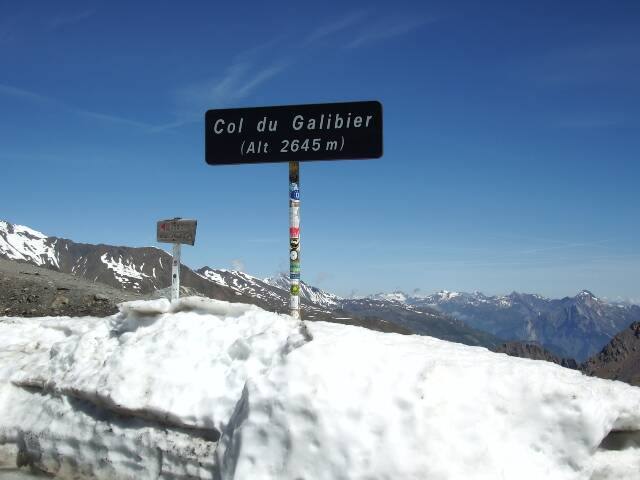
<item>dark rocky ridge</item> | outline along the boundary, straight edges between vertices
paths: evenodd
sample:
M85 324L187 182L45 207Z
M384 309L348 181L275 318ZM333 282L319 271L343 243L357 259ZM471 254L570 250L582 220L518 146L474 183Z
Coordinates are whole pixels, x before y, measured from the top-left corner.
M0 259L0 316L38 317L45 316L107 316L118 312L117 304L124 301L140 299L140 295L128 292L99 283L91 283L71 275L23 263Z
M604 347L600 353L591 358L581 365L581 370L588 375L615 380L620 380L629 383L633 385L640 386L640 322L635 322L627 328L619 333Z
M568 358L562 358L555 355L537 344L528 342L506 342L493 349L496 353L504 353L510 356L552 362L567 368L574 369L578 369L578 364L574 359Z
M617 334L600 352L581 364L577 363L574 359L560 358L538 345L524 342L509 342L503 344L492 350L496 352L518 357L552 362L571 369L577 369L588 375L606 379L623 381L635 386L640 386L640 322L635 322L627 328Z

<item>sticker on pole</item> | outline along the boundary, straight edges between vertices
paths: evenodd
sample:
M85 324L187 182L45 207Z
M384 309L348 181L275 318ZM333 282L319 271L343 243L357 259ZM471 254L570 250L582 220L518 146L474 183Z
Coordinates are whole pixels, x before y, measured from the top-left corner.
M205 115L205 160L209 165L302 161L380 158L383 153L383 129L382 106L378 101L244 108L208 110Z
M195 241L197 222L196 220L174 219L170 219L168 220L162 220L157 222L157 242L164 243L172 243L194 245Z

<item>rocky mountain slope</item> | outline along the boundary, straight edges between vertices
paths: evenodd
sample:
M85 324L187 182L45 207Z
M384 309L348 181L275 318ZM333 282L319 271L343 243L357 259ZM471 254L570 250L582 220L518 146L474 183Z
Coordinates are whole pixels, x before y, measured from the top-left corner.
M537 344L529 342L506 342L493 349L494 352L499 353L504 353L511 356L536 360L541 360L557 364L564 367L572 369L578 369L579 365L574 359L560 358Z
M47 316L106 316L117 313L117 303L144 298L140 295L103 284L90 282L72 275L24 263L0 259L0 316L40 317Z
M511 356L551 362L572 369L577 369L588 375L613 380L619 380L635 386L640 386L640 322L634 322L627 328L620 332L597 354L580 364L571 359L558 357L537 344L522 342L507 342L492 350L498 353L505 353Z
M500 338L511 341L533 342L549 350L556 356L574 358L580 363L598 352L610 341L613 336L633 322L640 320L640 306L610 303L585 290L572 297L567 297L560 299L551 299L532 294L512 293L505 296L486 296L478 292L472 293L442 292L422 297L414 297L398 292L391 294L379 294L374 298L392 298L396 302L419 307L429 307L450 315L476 329L488 332Z
M171 255L161 249L154 247L132 247L76 243L70 240L56 237L50 237L27 227L0 221L0 258L20 261L74 275L92 282L97 282L138 294L148 294L167 287L171 284ZM181 284L194 289L209 297L230 301L249 301L247 297L208 281L184 265L181 272Z
M604 347L600 353L590 359L581 366L581 370L586 374L598 377L624 381L633 385L640 386L640 322L635 322L627 328L619 333Z

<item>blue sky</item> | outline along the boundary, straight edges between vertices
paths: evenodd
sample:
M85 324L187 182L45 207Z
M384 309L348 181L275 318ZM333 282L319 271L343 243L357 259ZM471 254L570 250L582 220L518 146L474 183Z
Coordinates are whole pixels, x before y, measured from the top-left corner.
M210 167L204 163L203 114L210 108L380 99L385 109L385 155L379 160L302 163L301 168L302 279L342 295L359 295L397 289L425 294L441 289L506 293L516 290L563 297L586 287L599 296L640 299L640 240L638 186L640 170L640 4L636 2L313 2L17 2L1 1L0 6L0 155L3 195L0 218L82 242L154 246L155 220L175 216L198 218L197 246L183 248L186 265L242 269L260 277L288 268L287 164Z

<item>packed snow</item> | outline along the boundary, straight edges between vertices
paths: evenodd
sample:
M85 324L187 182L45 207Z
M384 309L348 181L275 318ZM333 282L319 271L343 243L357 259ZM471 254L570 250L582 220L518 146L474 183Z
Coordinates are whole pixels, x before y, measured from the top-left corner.
M114 478L315 479L513 479L604 480L640 478L640 389L622 383L590 378L550 363L521 359L427 337L382 333L351 326L319 322L301 323L288 316L271 313L254 306L190 297L171 303L164 299L123 303L119 314L106 318L0 318L0 470L26 464L62 478ZM621 447L599 447L612 431L625 433L631 440Z

